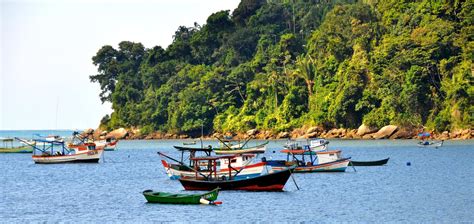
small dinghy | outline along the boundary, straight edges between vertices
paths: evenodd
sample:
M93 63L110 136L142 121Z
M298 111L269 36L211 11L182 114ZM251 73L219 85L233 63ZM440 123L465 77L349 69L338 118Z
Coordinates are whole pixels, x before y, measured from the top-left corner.
M385 159L373 161L356 161L352 160L350 165L357 166L380 166L384 165L388 162L389 158L387 158Z
M444 140L440 140L442 141L421 141L417 143L418 147L425 148L435 148L442 147L444 142Z
M142 192L148 203L176 204L202 204L213 205L222 204L222 202L214 201L217 200L219 188L213 190L203 194L180 194L161 192L155 192L151 190L146 190Z

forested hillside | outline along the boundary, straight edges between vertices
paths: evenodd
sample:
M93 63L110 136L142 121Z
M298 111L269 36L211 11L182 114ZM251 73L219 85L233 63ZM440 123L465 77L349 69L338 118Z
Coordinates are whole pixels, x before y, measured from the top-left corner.
M357 128L363 123L369 126L380 127L390 124L406 127L425 127L437 131L474 127L474 67L472 63L474 56L474 1L443 0L437 1L369 0L361 1L339 0L242 0L234 11L220 11L209 16L205 24L196 24L192 27L180 26L173 35L173 42L166 49L160 46L146 46L124 40L118 47L103 46L92 59L99 72L89 77L91 81L99 83L102 90L100 100L112 102L114 112L101 120L102 128L138 127L144 135L155 131L195 135L201 132L201 125L207 133L232 131L239 132L251 129L268 130L275 132L285 131L304 126L320 126L326 128Z

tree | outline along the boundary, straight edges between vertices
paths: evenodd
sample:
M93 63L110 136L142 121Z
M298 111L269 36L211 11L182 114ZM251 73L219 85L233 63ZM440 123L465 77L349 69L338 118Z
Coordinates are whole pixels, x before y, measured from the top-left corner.
M315 64L313 60L310 55L301 55L297 57L296 62L296 66L297 70L295 72L296 75L304 79L306 83L308 92L308 105L310 105L310 99L313 94L314 79L316 75L317 72Z

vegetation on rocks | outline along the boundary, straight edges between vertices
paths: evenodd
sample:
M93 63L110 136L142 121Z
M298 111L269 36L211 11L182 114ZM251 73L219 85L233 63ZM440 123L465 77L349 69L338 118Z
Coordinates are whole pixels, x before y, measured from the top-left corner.
M424 127L439 132L473 128L474 124L474 67L472 63L474 56L474 1L466 1L334 0L242 0L234 12L222 11L211 14L204 25L196 24L192 27L180 26L174 34L172 43L165 49L160 46L147 48L140 43L124 41L115 48L108 45L101 48L92 59L99 72L89 78L101 86L100 100L111 102L114 112L101 120L102 128L110 130L121 127L138 127L143 135L156 132L195 136L201 134L201 128L207 133L244 132L253 129L275 133L288 132L303 126L313 127L357 129L361 124L378 129L390 124L405 127Z

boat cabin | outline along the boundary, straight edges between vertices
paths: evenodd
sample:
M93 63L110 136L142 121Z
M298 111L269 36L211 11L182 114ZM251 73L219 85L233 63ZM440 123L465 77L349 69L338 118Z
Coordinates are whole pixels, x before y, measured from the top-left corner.
M321 151L316 152L309 150L299 149L301 150L296 150L284 149L286 150L281 150L282 153L287 153L287 162L292 161L297 162L298 167L299 166L308 166L317 164L321 164L335 161L341 159L343 159L342 155L341 150ZM309 155L309 160L305 157Z
M223 177L219 176L219 169L226 169L229 173L228 178L232 179L243 170L241 169L237 169L233 167L244 167L250 163L252 159L256 155L250 154L244 154L240 155L232 155L218 156L196 157L189 159L195 162L193 167L195 174L196 180L200 176L204 176L205 179L212 180L212 179L216 180ZM202 174L201 171L206 173L207 175ZM232 173L234 171L236 172L233 176Z
M319 164L331 162L341 159L343 159L342 155L341 150L332 150L328 151L322 151L316 152L317 158L318 158L318 162Z
M197 157L196 156L197 153L202 153L206 156L210 156L212 151L212 147L206 148L195 148L178 146L174 146L177 150L181 152L180 160L177 162L184 164L184 155L185 153L189 153L189 167L193 167L194 165L194 161L190 159Z

